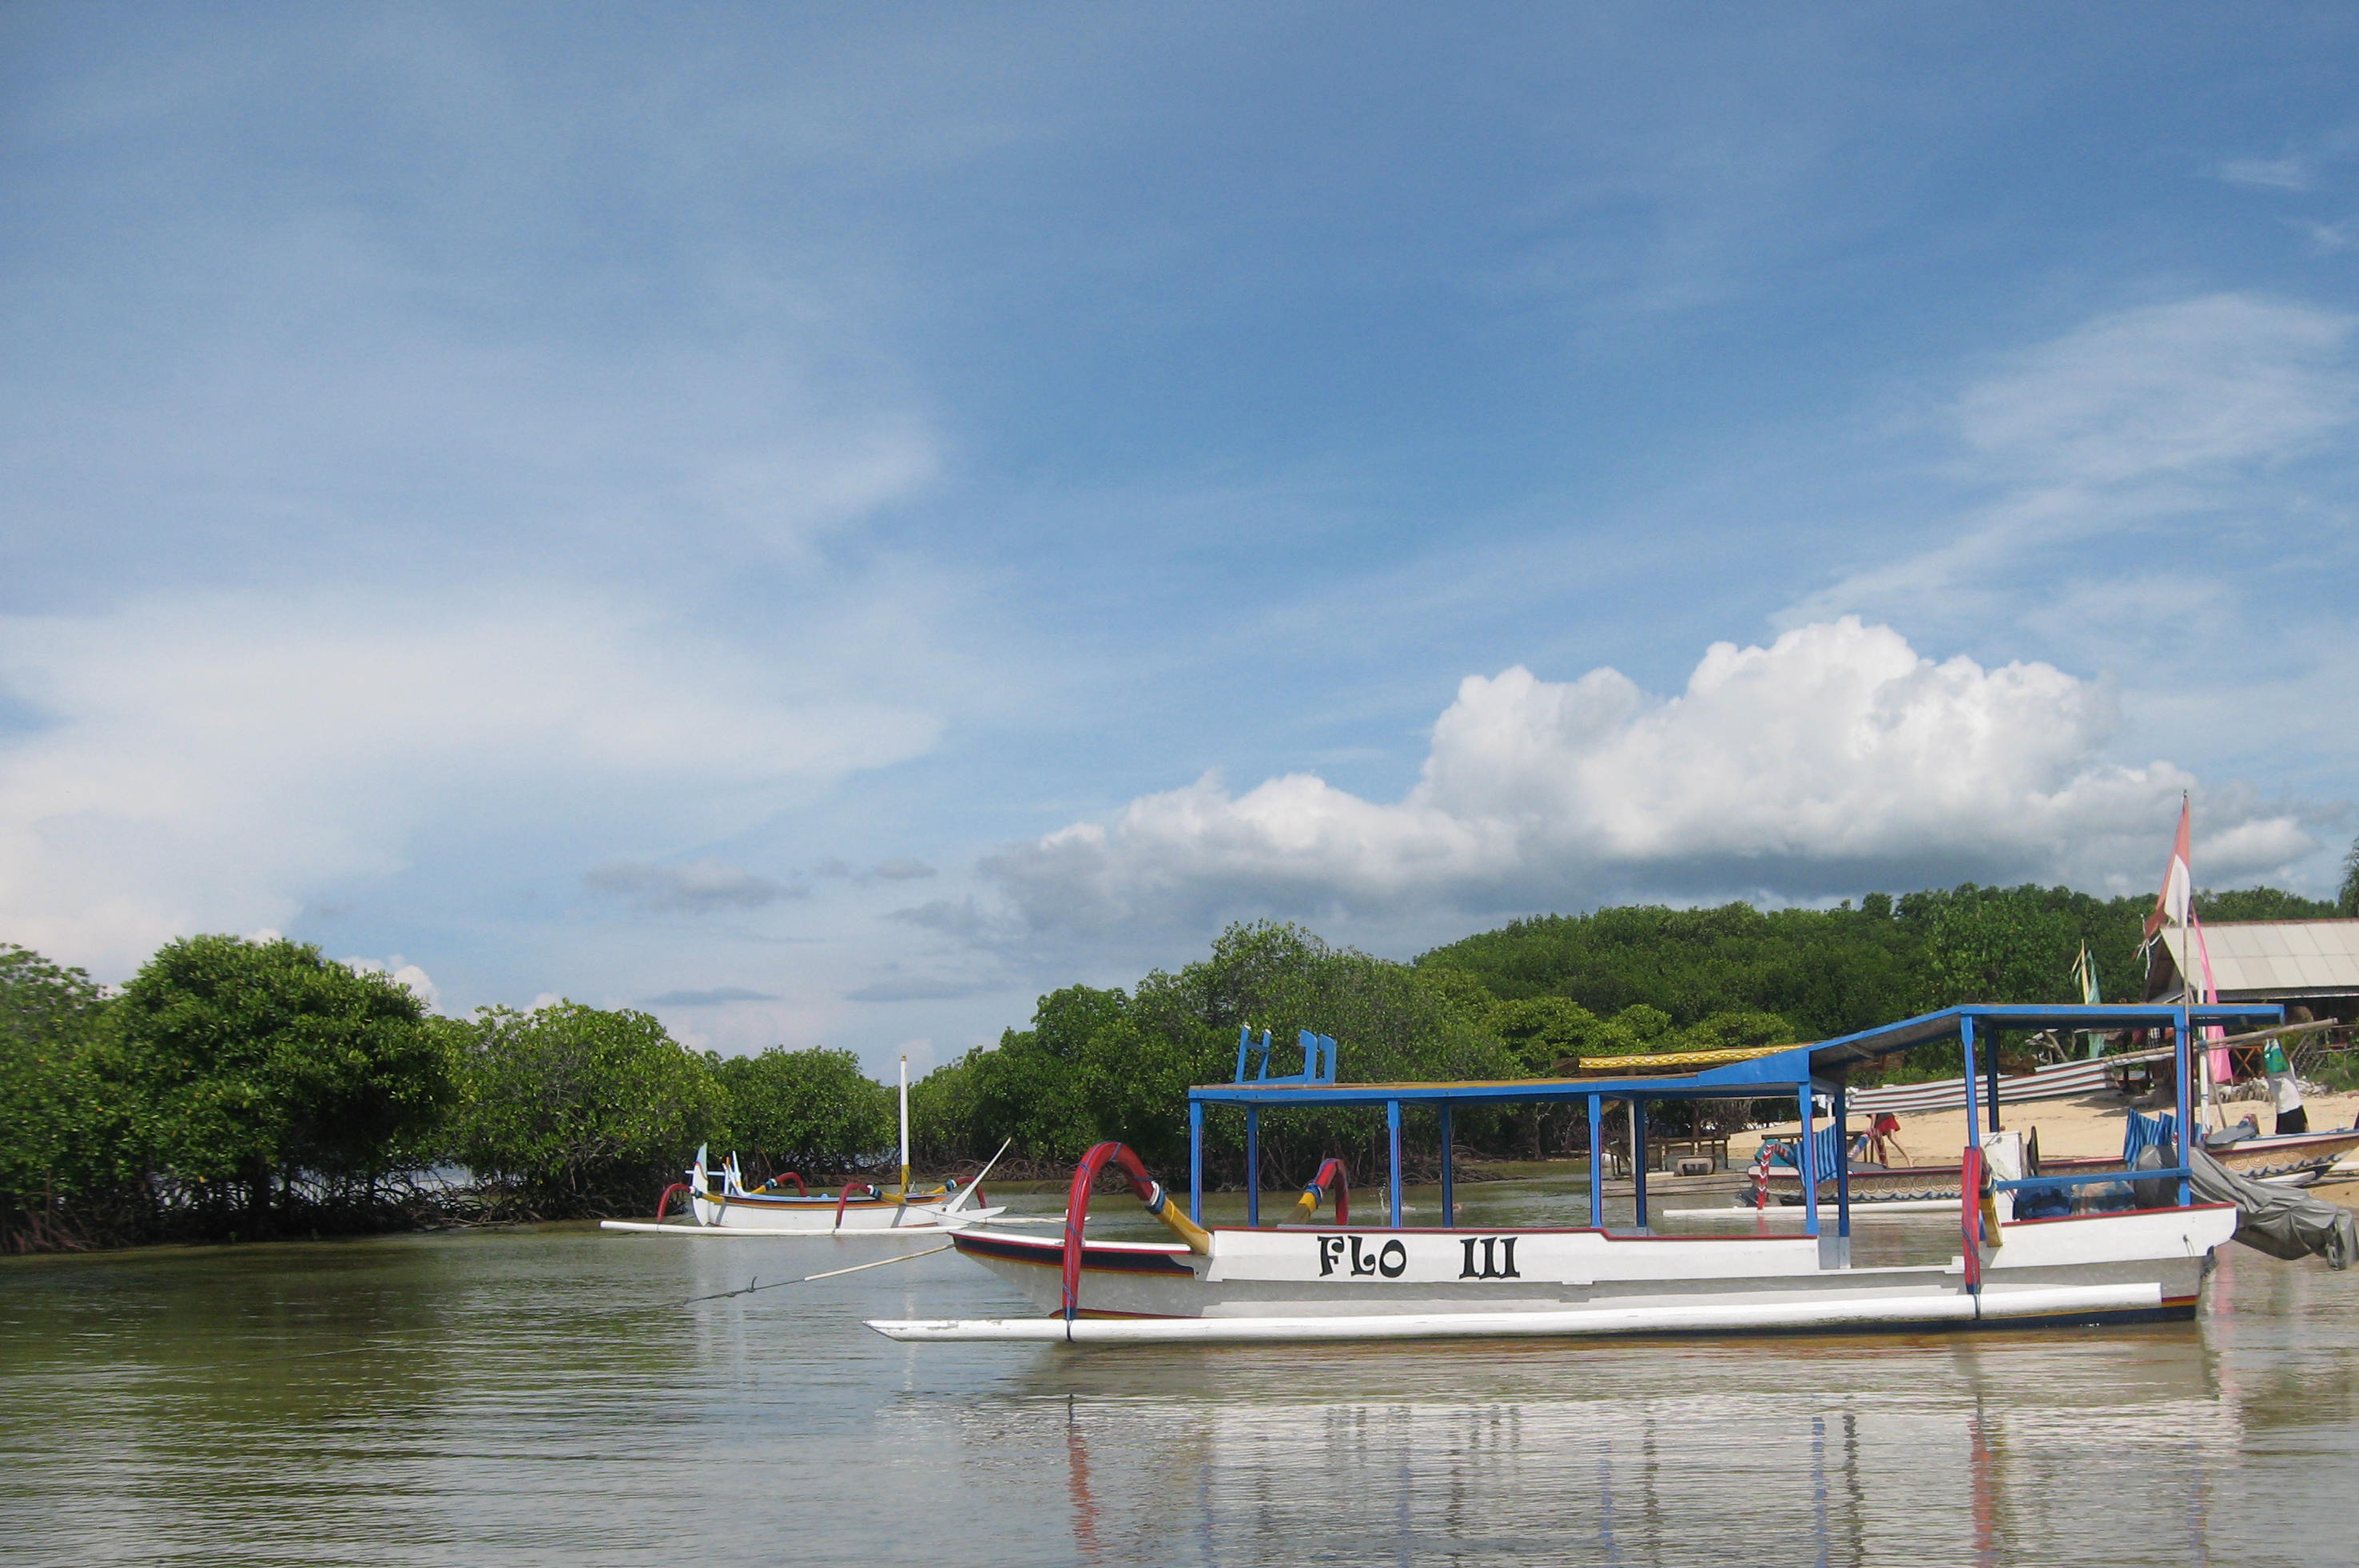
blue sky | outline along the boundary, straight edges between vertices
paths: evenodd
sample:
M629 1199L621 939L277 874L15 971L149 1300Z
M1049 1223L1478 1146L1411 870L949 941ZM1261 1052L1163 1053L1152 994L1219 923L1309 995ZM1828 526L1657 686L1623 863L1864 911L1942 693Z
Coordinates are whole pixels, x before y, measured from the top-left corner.
M1277 916L1394 956L1518 915L1636 898L1805 902L1973 878L2137 891L2157 882L2182 789L2196 799L2198 880L2328 889L2354 830L2359 381L2359 19L2343 6L220 6L27 5L1 13L0 934L118 980L172 934L276 930L429 985L446 1011L552 995L654 1007L682 1038L726 1051L829 1042L924 1067L1024 1020L1038 990L1186 963L1228 919Z

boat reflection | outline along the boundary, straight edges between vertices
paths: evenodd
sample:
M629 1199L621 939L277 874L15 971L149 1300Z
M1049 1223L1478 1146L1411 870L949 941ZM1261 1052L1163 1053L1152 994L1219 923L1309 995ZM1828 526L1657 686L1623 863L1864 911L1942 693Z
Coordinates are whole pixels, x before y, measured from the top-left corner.
M1400 1563L1514 1556L1633 1564L1722 1559L1821 1563L2209 1561L2207 1494L2245 1438L2240 1410L2223 1395L2200 1335L2161 1329L2155 1336L2060 1334L2037 1341L1762 1341L1709 1345L1469 1346L1372 1358L1259 1352L1147 1358L1138 1353L1045 1356L1016 1398L1061 1424L1075 1554L1084 1563L1189 1555L1208 1563L1308 1560Z

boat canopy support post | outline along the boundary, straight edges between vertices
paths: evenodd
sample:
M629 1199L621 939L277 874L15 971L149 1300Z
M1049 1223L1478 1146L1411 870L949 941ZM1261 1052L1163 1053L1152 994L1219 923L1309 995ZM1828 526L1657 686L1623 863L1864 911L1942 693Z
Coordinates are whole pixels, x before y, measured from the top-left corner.
M1257 1227L1259 1224L1259 1106L1248 1105L1245 1110L1246 1224L1250 1227Z
M2191 1150L2195 1141L2192 1133L2190 1090L2191 1044L2189 1009L2185 1001L2186 992L2182 990L2180 1002L2176 1010L2175 1048L2178 1148L2176 1162L2184 1169L2192 1169ZM2179 1204L2183 1207L2190 1203L2190 1177L2183 1173L2179 1180Z
M1832 1115L1836 1128L1837 1172L1837 1236L1847 1240L1851 1234L1847 1083L1839 1081L1832 1090Z
M1587 1108L1590 1150L1590 1222L1592 1228L1603 1230L1603 1101L1600 1095L1593 1094L1587 1097Z
M1443 1228L1454 1228L1453 1136L1452 1106L1444 1100L1439 1106L1440 1153L1440 1198Z
M1201 1225L1202 1217L1202 1144L1204 1106L1201 1102L1191 1099L1188 1106L1190 1189L1190 1218Z
M1403 1225L1403 1187L1402 1110L1399 1100L1387 1100L1386 1107L1389 1160L1388 1186L1389 1208L1389 1226L1397 1229Z
M1971 1014L1960 1018L1960 1029L1963 1069L1962 1083L1968 1146L1979 1149L1982 1141L1979 1116L1979 1095L1975 1045L1975 1019Z
M1818 1169L1816 1141L1812 1126L1814 1093L1812 1084L1807 1081L1800 1085L1798 1093L1800 1133L1797 1160L1801 1178L1805 1207L1804 1235L1815 1237L1821 1233L1818 1193L1821 1174Z
M1647 1101L1634 1096L1628 1103L1631 1149L1634 1178L1634 1226L1640 1232L1647 1231L1649 1223L1647 1186Z

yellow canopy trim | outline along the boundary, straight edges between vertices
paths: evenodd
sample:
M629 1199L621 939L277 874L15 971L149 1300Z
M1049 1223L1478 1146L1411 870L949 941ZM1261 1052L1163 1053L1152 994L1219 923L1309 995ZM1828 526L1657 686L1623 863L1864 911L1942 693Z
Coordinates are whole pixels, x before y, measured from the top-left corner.
M1578 1059L1578 1072L1583 1075L1623 1075L1635 1073L1690 1071L1728 1064L1791 1050L1792 1044L1637 1055L1583 1056Z

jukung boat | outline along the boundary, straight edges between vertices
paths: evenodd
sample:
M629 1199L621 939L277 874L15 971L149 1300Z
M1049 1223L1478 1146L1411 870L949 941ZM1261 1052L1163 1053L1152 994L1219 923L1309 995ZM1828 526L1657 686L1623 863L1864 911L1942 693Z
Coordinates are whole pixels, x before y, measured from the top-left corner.
M684 1181L673 1184L658 1198L655 1222L603 1221L603 1228L625 1232L705 1235L720 1233L826 1236L850 1233L937 1232L961 1229L1004 1215L1005 1208L986 1206L978 1181L962 1188L953 1180L922 1192L910 1189L907 1056L899 1063L899 1185L897 1191L847 1181L834 1195L810 1192L801 1175L789 1171L751 1189L745 1185L734 1153L712 1167L707 1147L700 1147ZM675 1194L686 1195L690 1225L665 1221Z
M2237 1232L2236 1206L2191 1201L2189 1167L2174 1147L2134 1169L2024 1176L2020 1134L1986 1127L1974 1067L1978 1044L1997 1029L2144 1028L2173 1030L2180 1127L2188 1124L2190 1029L2282 1016L2274 1005L1966 1006L1680 1077L1408 1084L1335 1083L1332 1042L1306 1035L1304 1071L1285 1079L1263 1074L1248 1080L1242 1039L1236 1082L1190 1090L1190 1183L1186 1214L1126 1147L1104 1143L1088 1152L1072 1181L1062 1238L963 1231L952 1245L1026 1293L1045 1315L977 1320L877 1320L869 1326L894 1339L1094 1342L1281 1341L1965 1327L2124 1322L2191 1317L2214 1250ZM1847 1173L1837 1171L1832 1229L1822 1225L1814 1138L1806 1141L1801 1234L1658 1234L1648 1225L1645 1147L1647 1105L1670 1100L1790 1097L1808 1128L1815 1094L1830 1098L1837 1148L1847 1142L1846 1074L1856 1066L1952 1038L1963 1045L1969 1087L1958 1237L1921 1263L1853 1267ZM1608 1229L1601 1184L1592 1181L1586 1225L1468 1228L1457 1225L1451 1156L1452 1112L1460 1106L1585 1100L1594 1171L1603 1167L1603 1107L1618 1099L1629 1111L1635 1184L1633 1225ZM1222 1105L1244 1109L1248 1170L1256 1169L1260 1114L1270 1107L1383 1106L1390 1144L1386 1224L1354 1227L1338 1203L1332 1224L1309 1223L1337 1173L1322 1170L1288 1223L1262 1228L1256 1183L1248 1183L1246 1225L1207 1229L1201 1223L1202 1136L1206 1111ZM1403 1113L1415 1107L1436 1113L1442 1149L1440 1226L1403 1225ZM1161 1243L1089 1240L1084 1230L1092 1189L1112 1165L1177 1237ZM2015 1196L2027 1186L2067 1195L2054 1217L2016 1218ZM2076 1188L2099 1185L2134 1194L2133 1207L2106 1209L2078 1201Z
M2262 1137L2247 1119L2248 1132L2207 1130L2201 1145L2229 1172L2252 1180L2280 1181L2313 1179L2359 1149L2359 1127ZM2173 1059L2172 1047L2057 1063L2013 1076L1988 1075L1988 1104L2015 1107L2047 1100L2076 1098L2108 1090L2124 1070L2144 1070ZM1853 1202L1921 1203L1959 1200L1962 1169L1957 1162L1891 1163L1866 1159L1854 1142L1848 1177ZM1964 1080L1954 1080L1859 1091L1851 1097L1850 1107L1860 1114L1959 1109L1964 1105ZM1755 1184L1739 1196L1739 1206L1799 1205L1802 1183L1790 1140L1765 1142ZM2108 1156L2039 1157L2035 1128L2026 1141L2027 1173L2079 1174L2112 1170L2117 1162ZM1818 1130L1817 1165L1822 1195L1832 1191L1834 1163L1833 1128ZM2332 1025L2310 1024L2204 1042L2207 1051L2304 1032ZM2124 1115L2124 1160L2134 1157L2144 1142L2136 1112ZM2200 1055L2195 1063L2200 1088L2204 1061Z
M2219 1163L2238 1175L2263 1181L2309 1177L2321 1173L2359 1149L2359 1127L2214 1142L2207 1136L2203 1146ZM1962 1164L1887 1165L1854 1159L1848 1175L1852 1203L1957 1201L1962 1193ZM1801 1203L1801 1175L1789 1161L1772 1160L1760 1185L1770 1203L1793 1207ZM2027 1174L2074 1175L2119 1171L2121 1160L2106 1156L2049 1157L2032 1161ZM1832 1154L1821 1134L1819 1159L1821 1196L1832 1193ZM1749 1189L1739 1200L1740 1206L1754 1206L1755 1195Z

